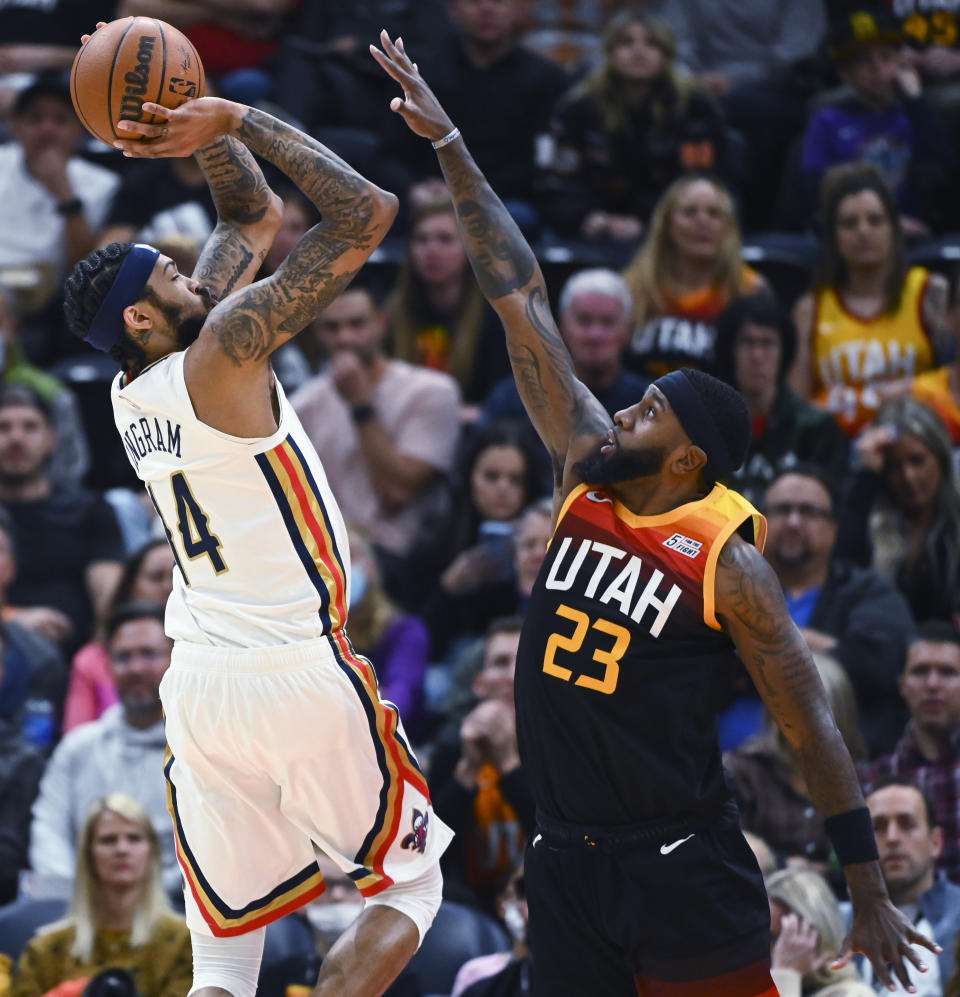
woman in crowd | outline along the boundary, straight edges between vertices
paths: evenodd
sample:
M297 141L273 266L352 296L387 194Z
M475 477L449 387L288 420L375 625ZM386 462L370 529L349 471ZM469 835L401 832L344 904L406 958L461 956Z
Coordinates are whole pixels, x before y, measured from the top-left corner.
M95 639L78 650L73 659L64 709L63 733L82 723L96 719L110 706L118 701L115 686L109 665L109 657L102 640ZM165 606L173 585L174 556L166 539L155 539L145 544L127 560L115 591L103 615L103 619L108 619L115 607L130 602L146 602L160 606Z
M184 921L171 912L160 882L160 845L149 818L138 804L122 794L113 794L98 802L87 817L80 836L72 902L66 919L39 931L24 950L15 970L10 997L40 997L66 981L87 979L110 967L130 972L139 997L182 997L191 989L192 963L190 936Z
M694 79L675 65L675 39L671 28L638 8L622 10L611 18L604 34L604 56L599 66L565 95L555 110L551 126L550 153L542 179L543 213L548 224L558 235L626 241L639 239L656 199L676 177L691 169L715 169L723 155L723 122L715 103L696 87Z
M385 306L390 317L393 354L397 358L449 373L458 380L465 405L471 407L464 417L470 418L494 384L510 373L503 332L498 319L483 297L475 280L459 235L453 202L447 193L417 202L413 207L406 255Z
M781 997L873 997L873 989L858 979L855 965L851 962L839 970L832 969L831 964L841 951L847 931L837 901L823 877L810 869L790 868L774 873L765 880L771 915L771 974Z
M947 325L948 284L944 278L921 267L906 268L899 215L892 196L881 174L869 165L850 164L833 167L824 177L821 198L822 243L812 290L797 302L794 313L799 350L788 380L796 392L830 411L846 434L852 437L868 423L885 401L911 393L911 378L934 367L936 344L947 345L951 340Z
M424 683L428 665L429 635L423 622L416 616L403 613L383 590L377 559L369 541L359 528L351 526L349 530L351 565L351 580L349 614L351 643L356 651L372 661L377 673L381 697L397 705L407 732L415 743L421 743Z
M811 462L822 468L837 489L846 477L849 444L829 414L796 395L784 382L796 351L796 334L789 314L773 294L761 293L738 298L717 319L716 374L740 392L750 409L752 430L749 450L741 467L726 482L758 506L761 502L766 488L779 472L800 462Z
M542 494L536 445L523 426L506 421L492 423L477 431L465 452L447 519L432 530L430 536L416 546L410 558L411 596L418 593L426 596L419 614L430 629L432 661L445 660L454 639L479 637L493 618L515 612L517 601L512 542L515 520L530 502Z
M889 403L880 412L873 424L861 434L855 445L856 470L850 480L845 500L840 507L837 553L893 579L908 600L917 623L927 619L953 619L960 603L960 491L950 438L938 415L925 404L909 398Z
M693 174L676 179L656 205L645 242L624 273L634 301L634 332L625 357L627 365L653 379L682 365L713 372L715 359L716 318L734 298L767 287L765 279L741 260L741 240L733 199L724 185L715 177Z
M790 859L826 871L830 848L823 826L823 821L813 804L793 750L771 718L767 714L764 731L725 755L724 764L733 777L743 828L761 837L781 859ZM862 761L865 756L864 742L858 726L856 701L851 684L840 664L828 655L815 654L814 657L841 735L854 761Z

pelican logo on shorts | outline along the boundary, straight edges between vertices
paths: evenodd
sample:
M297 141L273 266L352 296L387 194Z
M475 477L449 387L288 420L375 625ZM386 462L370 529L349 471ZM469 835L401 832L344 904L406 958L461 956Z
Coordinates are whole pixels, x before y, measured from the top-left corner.
M674 533L673 535L663 542L663 546L676 551L691 559L698 557L701 552L703 542L697 541L678 533Z
M421 854L425 852L427 837L427 828L429 817L428 813L414 809L412 823L413 829L411 833L406 835L401 843L401 847L405 849L411 849L420 852Z

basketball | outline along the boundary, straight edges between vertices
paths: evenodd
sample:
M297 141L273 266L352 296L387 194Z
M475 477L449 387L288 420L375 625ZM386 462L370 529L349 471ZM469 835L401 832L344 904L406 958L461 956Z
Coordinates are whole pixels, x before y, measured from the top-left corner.
M116 132L116 123L122 119L156 123L155 116L142 114L143 102L153 102L172 109L190 98L203 96L205 91L204 69L194 46L184 34L166 22L150 17L132 16L112 21L93 33L76 55L70 74L71 97L78 117L89 132L109 145L119 138L135 140L137 136Z

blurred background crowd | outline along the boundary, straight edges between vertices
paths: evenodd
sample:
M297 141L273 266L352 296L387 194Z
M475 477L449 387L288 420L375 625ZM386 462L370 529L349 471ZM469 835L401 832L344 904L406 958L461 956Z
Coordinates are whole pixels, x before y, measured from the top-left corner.
M891 898L945 951L915 983L920 994L960 997L960 361L957 289L960 254L960 0L891 0L874 8L830 0L354 0L105 0L93 14L86 0L0 0L0 906L0 997L96 994L184 997L191 965L163 772L164 734L157 690L171 652L162 624L174 557L129 462L161 427L118 441L108 400L114 362L66 336L60 297L65 273L91 249L118 240L150 241L189 274L217 219L200 170L192 159L130 160L82 131L65 83L80 37L94 22L132 14L161 17L187 32L204 61L211 93L261 107L309 132L402 201L396 226L349 288L274 357L276 373L315 445L349 524L353 565L349 636L377 668L382 695L397 704L429 778L437 812L458 834L444 861L446 898L433 931L390 995L520 994L528 991L522 856L535 814L516 744L512 678L525 605L551 535L551 468L514 388L500 326L473 279L432 149L388 109L394 88L367 53L382 27L401 37L538 255L577 374L612 414L638 400L652 378L683 365L708 371L736 386L751 408L753 435L747 462L729 481L768 516L767 555L818 665L840 728L861 771ZM868 965L829 971L850 919L842 876L798 768L741 669L725 678L719 735L744 826L769 881L775 976L782 995L872 993ZM269 927L260 993L293 997L308 993L325 950L359 909L360 896L336 865L323 863L329 890L315 904ZM284 224L260 274L271 274L315 219L313 206L282 177L267 173L284 202Z

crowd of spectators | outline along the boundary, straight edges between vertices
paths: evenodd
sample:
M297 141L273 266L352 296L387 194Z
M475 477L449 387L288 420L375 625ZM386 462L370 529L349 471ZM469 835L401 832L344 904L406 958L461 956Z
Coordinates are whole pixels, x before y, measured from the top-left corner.
M839 0L376 0L352 5L334 0L116 0L97 16L153 15L179 25L197 44L214 93L262 107L306 130L401 199L399 220L361 275L274 358L276 374L318 452L349 527L353 570L349 631L356 650L370 659L429 776L437 812L458 834L444 858L446 901L493 925L495 944L441 985L405 971L389 994L522 994L529 982L522 858L535 816L517 749L512 686L522 616L551 533L552 464L520 405L499 323L476 285L432 151L388 109L393 89L366 52L382 26L403 39L540 258L575 372L612 415L638 400L651 379L683 365L713 373L741 391L753 419L748 460L728 481L768 517L766 554L815 659L845 742L860 767L891 898L944 949L931 973L913 980L922 995L960 997L960 303L960 201L951 182L960 156L960 0L890 0L873 8ZM176 912L179 883L163 768L164 740L158 689L171 652L161 624L174 564L152 506L133 476L112 423L108 389L113 363L66 336L60 306L65 272L92 248L128 239L152 242L190 273L217 213L194 160L130 160L85 134L73 112L65 77L88 17L75 0L0 2L0 997L96 994L184 997L189 986L189 945ZM879 988L864 964L830 973L850 916L842 875L793 757L743 670L730 675L718 732L744 828L767 878L773 928L772 967L781 995L854 995ZM333 865L326 897L269 929L261 990L268 997L305 984L360 900ZM284 204L284 225L259 274L271 274L316 215L301 193L267 171Z

